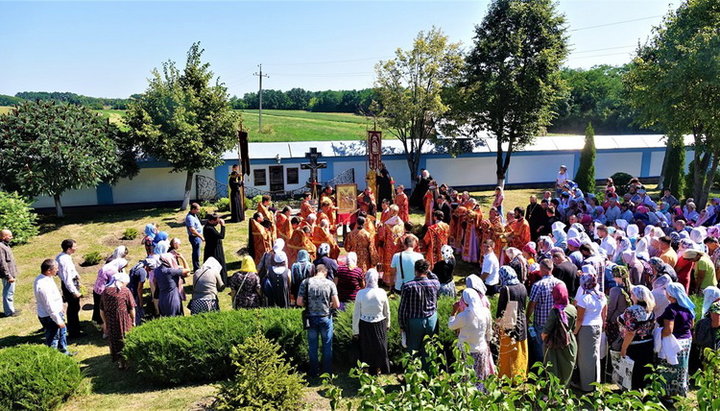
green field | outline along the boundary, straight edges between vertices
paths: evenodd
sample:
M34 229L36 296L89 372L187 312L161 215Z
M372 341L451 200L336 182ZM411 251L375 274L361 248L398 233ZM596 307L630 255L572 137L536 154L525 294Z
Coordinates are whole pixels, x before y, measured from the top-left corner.
M241 111L244 126L249 132L250 142L317 141L360 140L366 138L366 130L372 126L372 119L363 116L347 113L316 113L299 110L263 110L263 125L264 133L258 133L258 110L247 110ZM127 127L123 124L124 110L109 110L97 110L104 117L109 118L111 122L118 124L123 128ZM0 105L0 114L8 112L10 107Z

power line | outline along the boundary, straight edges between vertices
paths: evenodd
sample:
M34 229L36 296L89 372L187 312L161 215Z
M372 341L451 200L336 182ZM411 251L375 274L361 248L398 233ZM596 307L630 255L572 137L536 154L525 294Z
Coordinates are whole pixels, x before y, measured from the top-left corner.
M269 63L270 65L277 66L283 66L306 65L331 64L336 64L356 62L377 60L377 61L390 58L394 56L384 56L379 58L375 57L363 58L342 60L324 61L303 62L281 63Z
M259 72L253 73L254 76L258 76L259 78L259 131L262 132L262 81L263 77L269 78L269 75L265 74L265 76L262 71L262 64L260 64L259 66L258 64L259 70Z
M581 59L594 58L610 56L623 55L627 55L630 53L628 52L622 52L618 53L614 53L597 55L585 56L580 57L573 59L576 60Z
M653 19L660 17L663 17L663 15L654 15L656 16L651 16L633 19L602 24L592 26L577 28L569 30L569 31L573 32L592 29L622 24L646 20Z

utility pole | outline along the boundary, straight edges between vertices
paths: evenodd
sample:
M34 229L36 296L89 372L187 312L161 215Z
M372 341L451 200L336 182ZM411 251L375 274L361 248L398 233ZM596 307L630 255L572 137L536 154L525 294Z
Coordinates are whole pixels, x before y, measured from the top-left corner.
M262 69L262 64L258 65L259 68L259 72L257 72L253 73L254 76L258 76L259 78L259 132L262 132L262 83L263 77L268 78L270 77L266 74L263 74Z

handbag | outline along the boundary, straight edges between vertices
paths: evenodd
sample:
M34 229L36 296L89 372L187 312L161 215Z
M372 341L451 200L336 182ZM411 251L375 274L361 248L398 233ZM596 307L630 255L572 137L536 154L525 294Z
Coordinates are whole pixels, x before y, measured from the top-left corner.
M517 321L517 314L518 302L510 300L510 294L509 289L506 285L507 299L507 304L502 316L499 321L499 325L502 330L506 332L512 330L516 327Z
M557 317L558 315L557 325L549 335L548 335L546 343L547 347L553 349L562 349L568 346L570 342L570 335L568 330L568 326L561 320L558 308L554 308L554 310L558 311Z

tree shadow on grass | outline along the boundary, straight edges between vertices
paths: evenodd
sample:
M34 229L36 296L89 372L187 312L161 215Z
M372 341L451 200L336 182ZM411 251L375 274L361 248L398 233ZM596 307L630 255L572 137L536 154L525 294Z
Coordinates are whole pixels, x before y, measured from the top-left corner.
M37 331L33 333L28 335L22 336L13 335L1 338L0 339L0 348L10 347L22 344L40 344L44 343L44 335L41 331Z
M149 208L146 206L125 206L123 207L81 207L65 209L65 218L59 218L52 214L40 214L38 220L39 235L45 234L56 230L66 225L73 224L85 224L104 223L109 224L146 218L159 218L169 213L173 213L177 210L171 207L155 208Z
M92 388L92 392L98 394L134 394L161 390L169 388L179 388L183 386L198 386L203 384L190 384L179 386L160 386L147 381L143 378L135 373L130 369L124 370L120 370L115 362L113 362L109 353L85 359L80 363L85 376L90 380Z

